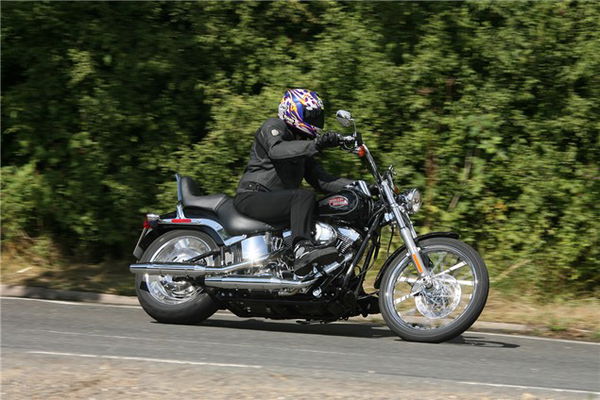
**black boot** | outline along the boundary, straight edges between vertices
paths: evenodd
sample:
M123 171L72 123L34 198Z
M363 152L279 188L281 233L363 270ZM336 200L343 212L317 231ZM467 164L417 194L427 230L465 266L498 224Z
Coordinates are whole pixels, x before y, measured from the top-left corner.
M294 255L295 259L294 264L294 271L296 275L302 276L311 272L312 268L312 264L316 262L322 265L328 264L333 262L337 259L338 255L337 249L334 247L329 247L321 248L314 245L310 240L303 240L294 245Z

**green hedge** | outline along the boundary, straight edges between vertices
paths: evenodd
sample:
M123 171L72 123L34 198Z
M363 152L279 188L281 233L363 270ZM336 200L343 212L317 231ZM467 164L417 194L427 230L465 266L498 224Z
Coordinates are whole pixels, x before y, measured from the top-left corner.
M337 108L351 109L380 165L395 164L400 186L419 186L424 192L425 206L418 218L420 232L450 227L483 252L497 285L548 293L589 293L598 289L599 229L600 35L600 8L596 2L348 2L91 2L77 3L47 2L3 3L2 18L2 235L5 244L24 235L50 237L70 255L91 258L128 256L140 227L143 212L171 210L175 200L173 172L195 176L206 193L221 192L232 194L247 158L254 131L265 118L275 115L280 96L287 86L311 87L322 93L329 111L328 127L337 129L332 116ZM323 161L332 172L352 177L366 177L366 170L352 157L329 151Z

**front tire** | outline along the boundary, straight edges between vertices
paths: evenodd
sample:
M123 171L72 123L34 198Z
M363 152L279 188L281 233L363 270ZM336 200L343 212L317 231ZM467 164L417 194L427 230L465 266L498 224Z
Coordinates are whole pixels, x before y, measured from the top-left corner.
M450 238L431 238L419 242L421 253L428 260L432 278L431 282L427 282L420 278L412 259L403 254L394 259L384 273L380 287L379 302L382 315L388 327L404 340L422 342L442 342L458 336L470 327L480 315L486 303L489 287L489 280L485 263L472 247L458 240Z
M219 308L217 303L201 286L195 285L191 282L179 280L167 275L136 274L136 291L140 304L147 313L158 322L177 324L192 324L200 322L212 316ZM193 257L212 250L218 249L218 245L208 234L193 230L173 230L165 233L153 241L147 248L138 262L182 262ZM208 265L216 265L217 259L213 257L209 257Z

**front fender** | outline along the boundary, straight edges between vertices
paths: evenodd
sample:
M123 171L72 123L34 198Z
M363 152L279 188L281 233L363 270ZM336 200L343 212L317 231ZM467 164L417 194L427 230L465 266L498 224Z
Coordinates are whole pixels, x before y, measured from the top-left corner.
M385 272L390 265L393 260L401 254L406 252L406 247L402 246L395 251L392 255L390 255L381 268L376 278L374 285L375 289L379 289L381 280ZM415 240L417 247L421 240L437 237L446 237L456 239L460 237L458 233L452 232L432 232L422 235L418 236Z

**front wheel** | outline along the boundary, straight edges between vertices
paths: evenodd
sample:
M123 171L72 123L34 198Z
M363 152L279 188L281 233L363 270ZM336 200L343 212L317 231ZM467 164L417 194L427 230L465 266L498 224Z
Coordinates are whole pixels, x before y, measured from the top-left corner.
M199 322L208 318L218 310L218 304L202 287L189 280L175 278L169 275L136 274L136 292L140 303L145 311L158 322L182 324L190 324ZM218 248L217 244L208 234L193 230L175 230L164 233L152 242L141 257L140 262L183 262L194 257ZM214 256L204 260L208 260L207 265L214 266L218 260Z
M486 303L489 287L489 279L485 264L477 252L470 246L458 240L450 238L432 238L418 242L423 258L429 262L430 280L421 278L411 258L403 254L394 259L383 275L379 297L380 308L384 319L389 328L405 340L423 342L442 342L458 336L470 327L480 315Z

